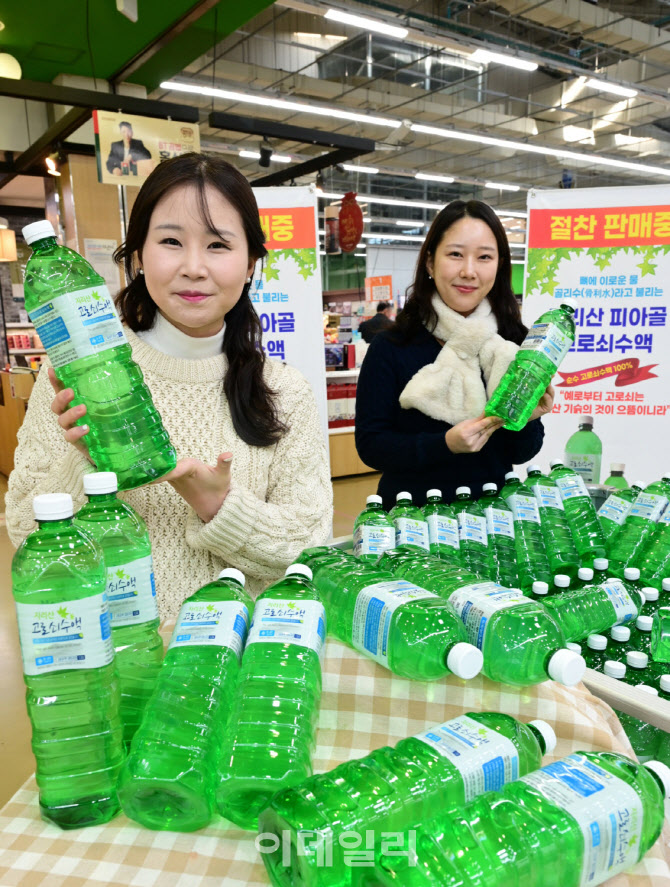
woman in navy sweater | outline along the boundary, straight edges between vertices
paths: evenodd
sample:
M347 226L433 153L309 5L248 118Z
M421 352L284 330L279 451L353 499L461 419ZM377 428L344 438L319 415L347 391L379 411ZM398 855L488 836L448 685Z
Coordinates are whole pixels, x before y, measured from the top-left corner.
M493 482L502 487L505 473L539 453L545 431L539 418L553 408L553 390L550 385L525 428L518 432L503 430L500 418L483 416L484 406L527 333L511 285L511 258L507 238L498 217L488 205L475 200L450 202L436 217L419 254L415 277L405 306L393 328L376 336L366 354L358 380L355 428L356 447L363 462L382 472L378 489L387 510L394 505L397 492L409 490L416 505L423 506L428 488L440 488L446 501L453 501L458 486L469 486L477 498L484 483Z

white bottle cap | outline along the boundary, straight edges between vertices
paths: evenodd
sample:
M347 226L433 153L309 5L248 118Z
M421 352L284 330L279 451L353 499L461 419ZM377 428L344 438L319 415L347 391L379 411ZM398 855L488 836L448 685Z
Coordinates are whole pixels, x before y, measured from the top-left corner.
M547 583L541 580L533 581L532 588L532 593L540 595L544 595L548 594L549 587Z
M636 626L638 630L645 632L650 632L652 628L653 620L651 616L642 615L637 618L636 622Z
M226 568L221 571L217 578L222 579L230 578L235 580L240 583L244 587L246 583L245 576L243 572L235 568Z
M566 648L572 651L581 655L581 646L578 644L573 642L570 642L566 643Z
M312 570L307 565L296 563L288 567L285 572L285 576L300 575L305 577L310 580L312 580L313 576Z
M461 486L456 489L455 494L458 495L466 494L469 495L471 494L471 490L470 487L465 486Z
M34 242L48 237L56 237L52 223L47 220L41 220L28 224L22 228L22 234L27 244L30 245Z
M562 574L556 574L554 578L554 586L561 588L568 588L570 584L570 579L568 575Z
M459 642L452 647L449 651L446 661L447 666L452 673L463 679L468 680L476 676L480 672L483 665L483 654L478 648L471 644L464 642Z
M640 570L635 567L628 567L624 569L624 578L625 580L634 582L639 580L640 576Z
M624 663L613 660L608 660L604 663L603 670L605 675L617 679L621 679L625 677L626 671L626 666Z
M374 503L378 504L382 504L382 497L376 494L372 494L366 497L366 504Z
M396 494L396 501L400 501L402 499L407 499L412 500L412 494L406 491L402 491Z
M43 494L35 496L32 503L35 520L39 521L41 520L45 521L62 519L72 517L73 513L73 503L71 494L61 493L54 493L50 494Z
M638 684L637 688L646 692L652 695L656 696L660 695L658 689L652 686L644 684Z
M582 656L568 649L559 649L550 659L548 665L548 672L550 677L554 680L567 686L572 686L578 683L582 678L586 669L586 663Z
M607 648L607 639L604 635L598 634L590 634L587 639L587 646L591 649L601 651Z
M535 464L531 464L527 466L527 473L533 471L541 471L541 467L539 465Z
M615 626L611 629L610 635L612 639L618 641L625 642L629 641L630 637L630 627L619 625Z
M610 471L619 471L623 472L625 469L625 464L623 463L610 463Z
M552 469L558 465L563 466L563 463L564 464L562 459L552 459L549 464L550 464L550 468Z
M578 579L581 581L585 581L587 582L592 580L594 576L594 569L587 567L581 567L578 571Z
M662 590L665 591L670 591L670 577L668 578L664 578L662 581Z
M593 566L594 570L603 571L607 570L609 566L609 562L607 558L595 558L593 562Z
M589 415L582 415L579 420L579 424L588 424L593 425L594 421L593 416Z
M670 692L670 674L663 674L660 679L660 689L666 692Z
M642 765L657 775L663 787L664 795L666 801L670 796L670 767L659 761L653 760L644 763L644 765Z
M84 491L86 495L92 495L117 492L118 488L117 476L115 472L96 472L85 474L83 480Z
M540 719L530 721L528 725L532 726L540 732L544 741L546 752L547 754L551 753L555 749L557 742L557 738L555 732L549 723Z
M646 482L641 480L636 480L632 485L644 490L646 486Z
M626 664L634 668L641 669L645 668L648 663L648 655L640 651L631 651L626 654Z
M497 485L494 483L487 483L482 486L482 491L485 492L490 491L497 492Z
M659 591L652 587L646 586L641 589L641 592L645 598L646 602L653 602L658 600L659 596Z
M427 498L434 497L441 497L443 492L439 489L429 489L426 494Z
M511 471L506 473L504 477L505 481L512 479L520 480L519 474L517 472Z

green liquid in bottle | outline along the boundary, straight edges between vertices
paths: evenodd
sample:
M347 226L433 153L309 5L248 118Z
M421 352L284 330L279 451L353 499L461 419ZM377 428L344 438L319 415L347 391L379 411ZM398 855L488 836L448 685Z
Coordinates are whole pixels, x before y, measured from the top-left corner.
M560 492L567 520L578 554L582 560L584 566L591 566L596 558L606 558L606 548L604 536L592 500L581 476L558 460L552 460L550 477L556 484Z
M482 506L472 498L470 487L458 487L455 492L456 497L453 504L453 508L458 520L460 553L462 565L483 579L491 579L496 572L492 548L488 544L487 522Z
M516 560L519 577L519 587L523 590L531 590L534 581L543 581L552 584L552 577L542 534L540 515L536 499L531 489L521 482L516 472L508 472L505 476L505 484L500 493L501 497L506 500L513 512L514 518Z
M382 498L377 495L369 495L366 501L366 508L355 518L353 537L354 554L362 561L375 564L382 552L395 547L395 530L393 522L382 507Z
M611 575L622 576L625 568L633 565L640 556L660 519L666 511L670 497L670 473L658 481L650 484L637 496L620 529L610 542L609 565Z
M427 503L423 509L423 514L428 526L430 553L448 562L460 563L460 549L458 523L453 508L442 500L442 492L437 489L427 490Z
M604 486L614 487L620 490L627 490L629 485L624 476L625 465L622 463L610 463L610 474L607 479L603 482Z
M570 437L566 444L563 462L565 466L575 471L582 476L584 483L600 484L600 477L602 453L602 442L593 430L593 416L580 416L579 425L579 430Z
M483 510L486 518L488 543L493 553L493 560L494 566L492 580L508 588L516 588L519 584L519 576L516 559L514 513L505 500L497 494L497 484L490 483L483 485L483 491L479 503Z
M543 538L551 575L561 574L568 575L572 580L576 580L580 565L580 561L568 523L560 493L553 479L542 474L538 466L529 464L526 484L534 493L539 511L541 532Z

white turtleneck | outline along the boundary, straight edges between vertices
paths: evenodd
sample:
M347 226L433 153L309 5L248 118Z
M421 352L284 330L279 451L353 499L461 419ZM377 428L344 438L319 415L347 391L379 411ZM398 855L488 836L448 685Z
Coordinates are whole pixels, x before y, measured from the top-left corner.
M157 310L154 323L151 329L135 333L139 339L153 348L171 357L190 360L204 359L221 355L225 326L215 335L207 337L196 337L187 335L172 324Z

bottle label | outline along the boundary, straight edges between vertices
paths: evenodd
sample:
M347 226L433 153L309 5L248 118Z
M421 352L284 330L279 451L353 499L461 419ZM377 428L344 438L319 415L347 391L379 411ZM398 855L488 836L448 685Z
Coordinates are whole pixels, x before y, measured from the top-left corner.
M524 782L540 793L551 803L562 809L576 821L583 835L584 845L580 887L600 884L633 865L640 857L644 812L642 800L632 786L602 768L582 755L574 754L522 777L520 781Z
M557 367L558 367L570 349L573 340L556 325L551 323L535 323L528 332L519 350L533 350L543 354Z
M519 761L518 750L509 738L477 721L465 715L418 734L414 737L425 743L447 759L459 772L463 780L465 801L470 801L487 791L499 791L506 784L519 778Z
M500 535L513 539L515 538L514 525L514 518L513 514L505 510L492 506L485 507L487 535Z
M388 645L393 613L401 606L416 601L439 598L435 594L404 580L398 579L377 583L364 587L358 594L354 610L353 620L352 645L360 652L370 655L375 661L388 668Z
M557 488L538 483L531 487L540 508L553 508L564 511L563 503L560 492Z
M555 480L563 501L578 497L589 497L583 478L578 474L573 475L558 477Z
M518 494L513 494L508 500L513 512L515 521L526 521L540 524L540 517L537 502L534 497Z
M359 557L362 555L372 554L379 555L385 551L395 548L395 531L393 527L389 527L360 524L356 529L353 536L353 548L355 556Z
M126 339L112 299L106 286L104 284L58 296L28 314L55 369L81 358L87 357L126 343Z
M107 568L107 586L106 590L112 628L148 622L159 618L156 596L152 557L149 555L125 564Z
M428 525L425 521L403 517L394 519L395 531L395 543L396 547L403 544L410 544L422 547L428 551L429 547Z
M564 466L576 471L584 479L585 483L599 483L601 463L601 455L583 454L573 454L565 452L564 457Z
M633 600L622 581L617 579L611 578L600 584L605 589L615 610L617 618L616 624L624 624L638 618L640 605Z
M466 512L461 512L458 514L459 540L473 541L484 545L488 545L486 518Z
M634 504L612 493L597 512L598 516L609 520L619 525L623 524Z
M668 502L667 498L659 495L642 492L637 496L628 515L638 517L654 522L658 521L666 509Z
M659 523L663 523L667 524L670 523L670 508L666 508L666 509L662 515L659 519Z
M34 604L16 603L17 619L24 674L30 676L65 670L100 668L108 665L113 661L114 651L111 635L111 625L106 595L102 593L79 600L65 601L54 604Z
M459 548L459 540L458 525L457 521L453 518L436 514L432 514L427 517L427 521L429 532L429 541L431 545L437 544L442 545L446 545L458 550Z
M452 593L449 598L449 602L465 626L469 642L483 650L486 627L491 616L499 610L519 605L533 603L529 598L524 597L520 590L511 590L493 582L482 582L463 586Z
M265 598L256 602L253 618L246 646L256 643L270 643L293 644L313 650L320 658L325 645L326 631L326 616L323 604L316 600L292 600Z
M169 645L168 650L194 646L214 646L230 648L240 660L249 624L249 613L246 605L238 601L187 601L182 604Z

